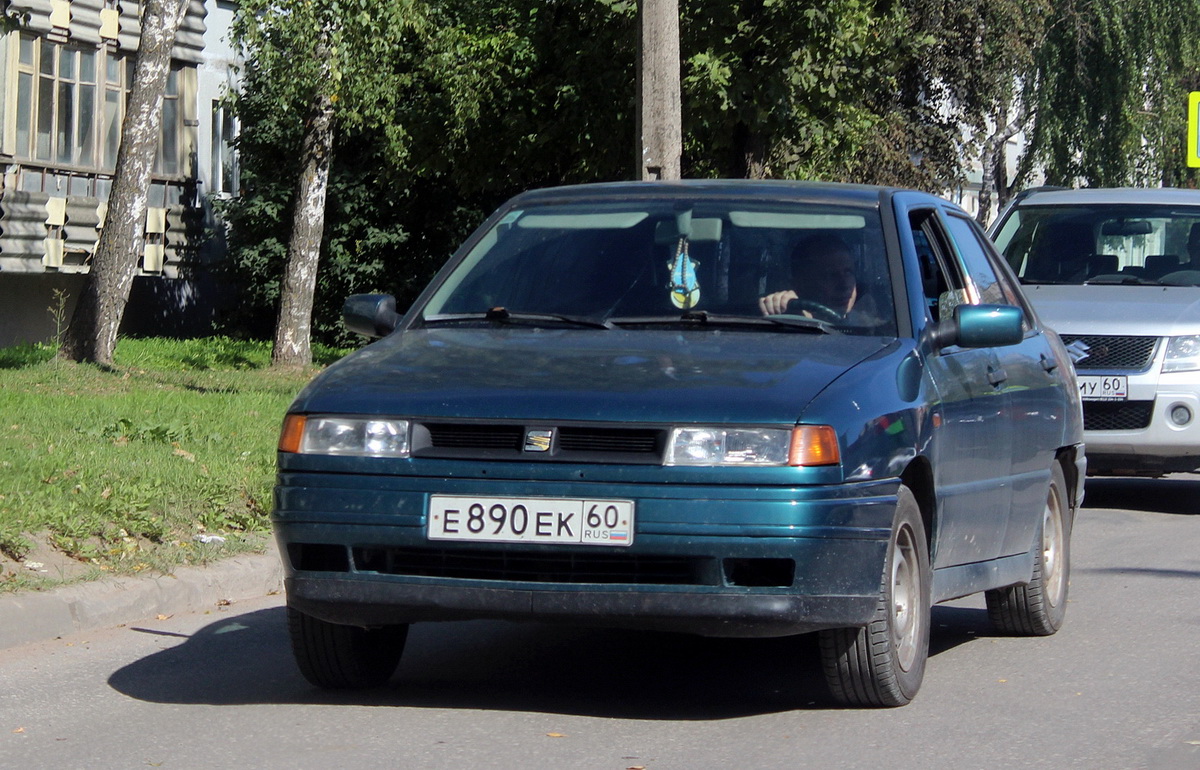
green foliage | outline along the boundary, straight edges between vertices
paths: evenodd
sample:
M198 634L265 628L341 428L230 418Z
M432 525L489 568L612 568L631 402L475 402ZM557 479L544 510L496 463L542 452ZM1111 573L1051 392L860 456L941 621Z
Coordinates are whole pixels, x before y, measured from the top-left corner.
M895 89L892 60L907 44L899 35L902 9L858 0L838 0L819 4L801 0L719 3L708 0L691 0L682 4L681 46L686 60L683 79L686 165L688 175L843 179L848 162L858 153L880 121L871 108L870 95Z
M6 348L0 348L0 369L13 369L22 368L50 361L56 356L56 346L45 343L23 343L18 345Z
M339 131L335 140L313 326L314 338L332 344L350 344L353 338L340 327L340 305L351 292L388 291L405 307L463 239L498 203L526 187L624 178L632 168L634 52L633 18L629 4L605 0L577 3L526 0L494 6L460 0L412 7L413 17L423 20L374 67L388 75L369 82L385 93L376 100L364 93L338 100ZM242 289L241 313L230 319L229 331L259 337L270 336L291 226L291 206L297 177L305 96L291 85L311 74L308 62L286 68L298 56L270 50L247 68L243 93L235 103L243 129L239 140L244 194L222 208L232 227L228 278ZM254 40L269 40L258 26ZM242 16L258 7L242 6ZM388 107L366 110L365 103Z
M1187 93L1200 63L1200 2L1189 0L1066 0L1055 5L1044 43L1037 53L1035 75L1029 78L1031 99L1037 106L1037 118L1032 135L1033 157L1045 166L1048 183L1093 185L1154 184L1181 180L1186 124Z
M871 97L872 111L882 117L867 146L852 166L853 177L941 192L964 182L970 162L979 159L984 145L995 132L1014 120L1023 124L1030 116L1020 97L1021 83L1044 32L1050 0L979 0L965 4L956 0L903 0L903 13L898 16L897 46L891 55L896 75L896 89L876 92Z

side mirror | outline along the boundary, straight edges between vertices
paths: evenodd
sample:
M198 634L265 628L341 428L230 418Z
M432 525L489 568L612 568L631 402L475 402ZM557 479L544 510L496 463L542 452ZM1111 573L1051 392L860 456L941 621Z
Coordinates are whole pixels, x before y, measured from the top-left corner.
M1024 337L1023 323L1024 315L1020 308L1007 305L957 305L954 310L953 319L940 321L934 333L934 342L940 348L956 345L966 348L997 347L1018 344Z
M342 313L344 326L350 331L370 337L383 337L395 330L401 317L397 312L395 299L392 295L380 294L357 294L349 296L344 304Z

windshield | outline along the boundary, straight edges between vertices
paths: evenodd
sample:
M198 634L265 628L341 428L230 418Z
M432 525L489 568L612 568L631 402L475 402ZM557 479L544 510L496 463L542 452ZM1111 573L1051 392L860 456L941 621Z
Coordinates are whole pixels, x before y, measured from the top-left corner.
M1097 204L1086 206L1019 206L1003 224L995 238L997 247L1024 283L1164 285L1183 286L1200 286L1200 207Z
M565 323L588 328L623 328L666 323L753 330L776 326L792 330L820 327L842 332L894 336L897 325L879 214L875 208L792 203L661 199L657 200L593 201L535 206L507 213L477 244L435 292L421 313L423 323ZM805 318L819 323L778 323Z

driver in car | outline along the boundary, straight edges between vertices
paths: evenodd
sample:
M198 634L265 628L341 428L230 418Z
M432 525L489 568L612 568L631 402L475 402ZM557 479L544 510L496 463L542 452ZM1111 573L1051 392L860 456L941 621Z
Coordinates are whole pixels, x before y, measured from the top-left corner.
M759 308L763 315L773 315L787 313L789 303L799 300L791 312L829 321L832 317L843 318L854 308L859 296L853 258L849 248L840 237L830 234L817 234L804 239L797 246L792 256L791 267L793 288L772 293L759 298Z

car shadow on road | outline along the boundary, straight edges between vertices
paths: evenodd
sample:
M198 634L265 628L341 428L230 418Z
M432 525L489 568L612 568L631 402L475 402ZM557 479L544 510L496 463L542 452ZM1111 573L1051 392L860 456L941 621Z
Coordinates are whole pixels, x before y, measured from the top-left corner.
M1122 509L1173 514L1192 515L1200 513L1200 478L1163 478L1094 477L1087 478L1083 508Z
M628 719L669 720L717 720L796 710L836 708L824 685L816 635L773 639L716 639L679 634L592 629L483 621L414 625L399 669L387 686L366 691L324 692L306 684L292 660L282 607L228 617L204 627L183 642L126 665L109 676L110 687L132 698L157 703L223 705L304 703L392 707L528 711ZM934 609L933 656L978 637L978 611ZM129 631L174 636L145 626Z

